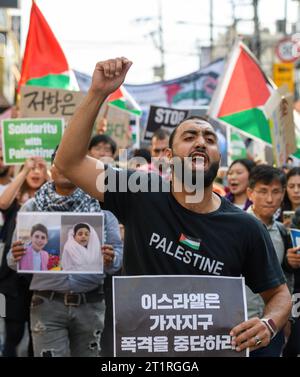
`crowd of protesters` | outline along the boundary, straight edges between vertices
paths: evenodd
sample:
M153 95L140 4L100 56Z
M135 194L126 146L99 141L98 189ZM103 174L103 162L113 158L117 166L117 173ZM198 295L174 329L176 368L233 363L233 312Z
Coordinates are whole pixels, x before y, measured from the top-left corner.
M6 296L7 310L5 321L5 338L2 356L13 357L18 355L18 347L28 326L28 356L42 357L57 356L113 356L112 278L113 274L172 274L176 268L183 274L195 274L194 270L166 262L165 256L156 255L160 268L149 256L146 263L140 253L146 252L143 225L146 233L152 231L142 222L138 223L140 214L133 201L138 199L142 211L149 211L155 225L156 205L163 211L174 211L183 218L192 230L197 228L210 234L211 223L208 215L214 211L217 225L230 247L232 238L222 226L222 221L228 221L232 226L231 233L238 232L236 227L252 228L253 244L249 245L249 266L241 266L238 270L246 275L248 315L249 319L232 330L237 348L250 347L252 357L277 356L300 356L300 324L299 315L294 317L288 302L300 292L300 248L292 245L289 231L291 227L300 228L300 168L293 165L293 159L284 169L246 159L234 160L228 168L226 176L217 175L219 164L217 139L209 122L204 119L193 117L180 123L171 135L160 129L153 134L151 145L130 151L130 160L127 167L143 174L148 173L155 174L160 181L173 183L178 179L170 167L170 160L175 156L186 157L184 147L188 145L196 145L191 156L201 155L209 173L204 178L204 199L200 206L187 207L178 193L172 193L173 199L163 195L158 199L151 196L127 196L123 193L103 193L95 192L93 177L99 174L99 166L95 167L96 162L102 161L108 170L114 165L119 167L116 174L128 173L117 159L118 148L115 141L97 128L96 135L92 136L94 117L88 117L90 125L84 121L84 115L89 111L96 115L102 100L121 83L131 64L125 59L115 61L107 76L105 62L96 69L88 100L82 104L70 125L58 149L53 156L51 166L48 171L45 161L39 158L29 158L17 174L13 167L5 166L0 156L1 259L0 270L0 292ZM105 271L103 275L74 276L66 274L57 277L34 274L21 274L16 272L16 264L25 254L25 246L16 236L16 219L18 211L43 212L84 212L105 213L105 242L102 248ZM278 329L275 334L261 319L273 315ZM158 220L158 224L169 234L170 220ZM255 330L256 344L244 334ZM234 276L229 266L224 275ZM239 249L236 258L247 252ZM195 219L195 213L202 215L201 221ZM265 252L268 262L261 263ZM222 220L216 217L222 208ZM176 217L164 216L174 222ZM258 277L253 278L252 270L256 272ZM75 312L70 316L69 306ZM74 300L80 304L74 308ZM258 278L263 288L259 289ZM94 96L98 98L93 106Z

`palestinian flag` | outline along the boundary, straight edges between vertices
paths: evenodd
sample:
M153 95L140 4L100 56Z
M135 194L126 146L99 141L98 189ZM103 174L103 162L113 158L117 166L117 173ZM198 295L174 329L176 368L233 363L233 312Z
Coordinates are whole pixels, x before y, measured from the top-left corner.
M30 21L22 67L21 72L21 76L18 87L19 92L21 85L31 85L45 87L66 89L67 90L79 90L79 88L74 73L70 69L64 54L49 25L34 1L33 1L31 10Z
M264 112L264 106L271 94L274 86L268 79L260 67L259 63L255 57L251 52L240 40L235 46L212 99L208 114L213 118L217 118L238 129L248 136L262 140L267 143L272 144L269 122Z
M179 241L180 243L185 245L194 250L199 250L200 246L200 242L201 240L190 237L188 237L183 234L181 234Z
M108 105L111 106L115 107L121 110L126 111L132 114L137 116L141 116L142 115L142 111L141 109L134 99L123 86L120 86L116 91L109 96L108 101Z

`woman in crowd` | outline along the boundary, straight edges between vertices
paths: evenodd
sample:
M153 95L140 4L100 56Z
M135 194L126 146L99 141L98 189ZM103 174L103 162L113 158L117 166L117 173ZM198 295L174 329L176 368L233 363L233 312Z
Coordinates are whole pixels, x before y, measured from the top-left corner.
M248 182L250 173L255 164L253 161L246 159L240 159L233 161L228 170L227 176L229 192L225 197L230 201L236 206L243 210L247 210L251 203L252 202L248 199L247 192Z
M284 211L294 211L295 215L292 217L283 218L283 222L287 227L296 228L300 229L300 167L293 167L287 174L287 185L285 197L283 203L282 209L284 215ZM300 265L294 272L294 276L295 280L294 283L293 302L294 306L292 311L294 318L294 322L291 327L291 334L286 347L283 352L283 356L288 357L300 357L300 320L299 316L300 284Z
M44 160L40 158L29 158L25 164L13 181L5 188L0 197L0 208L4 216L5 222L1 231L1 238L5 244L0 271L0 293L5 294L6 300L5 334L6 333L3 356L13 357L17 356L17 347L23 336L25 328L25 323L29 321L29 310L31 298L31 294L29 288L31 278L31 274L18 274L7 266L6 256L9 251L16 221L17 213L24 202L31 197L33 197L36 191L45 183L48 178L46 164ZM32 345L30 340L28 351L28 356L33 356Z
M286 193L283 201L283 205L282 207L283 211L295 211L299 206L300 208L300 167L294 167L294 168L290 170L287 174L287 182Z
M21 168L20 171L13 181L3 190L0 196L0 210L3 211L8 209L13 203L16 199L16 201L20 207L25 201L34 196L35 192L49 179L47 172L46 163L42 158L37 157L35 158L29 158L26 162Z

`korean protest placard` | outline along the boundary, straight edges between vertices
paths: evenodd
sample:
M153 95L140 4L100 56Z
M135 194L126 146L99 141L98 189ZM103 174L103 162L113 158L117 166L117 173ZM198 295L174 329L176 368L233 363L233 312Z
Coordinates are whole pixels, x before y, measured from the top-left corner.
M300 230L298 229L290 229L290 233L292 241L293 247L299 247L300 245Z
M231 344L230 330L237 325L247 319L246 301L243 278L203 276L163 276L114 277L113 282L114 326L114 355L118 357L213 357L221 356L238 357L248 356L248 350L236 353Z
M36 272L43 273L70 273L74 274L78 273L103 274L103 258L101 248L103 246L104 216L102 213L79 213L45 212L19 212L17 220L17 238L24 242L26 252L18 264L18 272L27 273L32 273Z
M126 112L113 107L109 107L107 117L107 129L106 134L112 138L117 144L118 148L126 148L131 144L130 121L130 114Z
M289 155L295 152L297 148L296 144L295 127L293 116L293 98L288 92L286 86L284 86L274 91L265 105L265 111L268 117L270 124L271 133L274 156L277 167L281 167L286 161Z
M47 118L43 119L10 119L2 120L2 146L4 163L7 165L14 165L23 164L29 157L43 157L47 162L51 161L51 156L62 138L64 127L64 123L63 119Z
M31 86L21 86L21 92L20 109L21 117L30 118L54 117L58 118L63 117L66 122L72 117L77 107L84 97L84 93L59 89Z

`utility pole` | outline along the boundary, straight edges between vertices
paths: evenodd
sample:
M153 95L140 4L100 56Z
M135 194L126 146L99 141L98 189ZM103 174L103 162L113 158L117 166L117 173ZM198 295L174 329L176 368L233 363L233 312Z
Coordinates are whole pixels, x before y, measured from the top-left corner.
M214 28L214 24L213 7L213 0L210 0L210 18L209 16L210 22L210 61L214 60L213 59L213 55L214 41L214 34L213 36Z
M162 8L162 4L161 0L157 0L158 8L158 15L155 17L144 17L135 19L135 22L142 23L146 23L155 21L155 29L146 34L145 37L150 36L155 47L159 51L160 55L160 65L158 65L153 67L154 77L164 81L165 73L165 52L163 34L163 25Z
M253 19L254 23L254 35L253 46L253 50L258 60L260 60L261 54L261 46L260 29L258 13L258 4L259 0L253 0L252 5L253 3L254 17Z
M160 76L161 80L164 80L165 72L165 52L164 45L163 32L162 13L162 5L161 0L159 0L158 5L158 27L159 49L161 57L161 74Z
M237 19L236 14L236 5L235 0L230 0L231 4L232 22L232 30L229 29L231 38L231 39L229 46L229 50L233 46L237 38L237 25L239 20Z
M300 31L300 0L294 0L298 2L298 15L296 25L296 32L299 33Z
M284 35L287 36L287 18L288 6L288 2L289 1L285 0L284 5Z
M165 51L164 47L163 30L162 4L160 0L158 0L158 15L157 20L158 24L157 26L157 30L150 32L150 36L151 36L155 47L157 48L160 53L160 65L158 66L154 66L153 69L154 73L154 77L158 77L160 80L164 80L165 74Z

